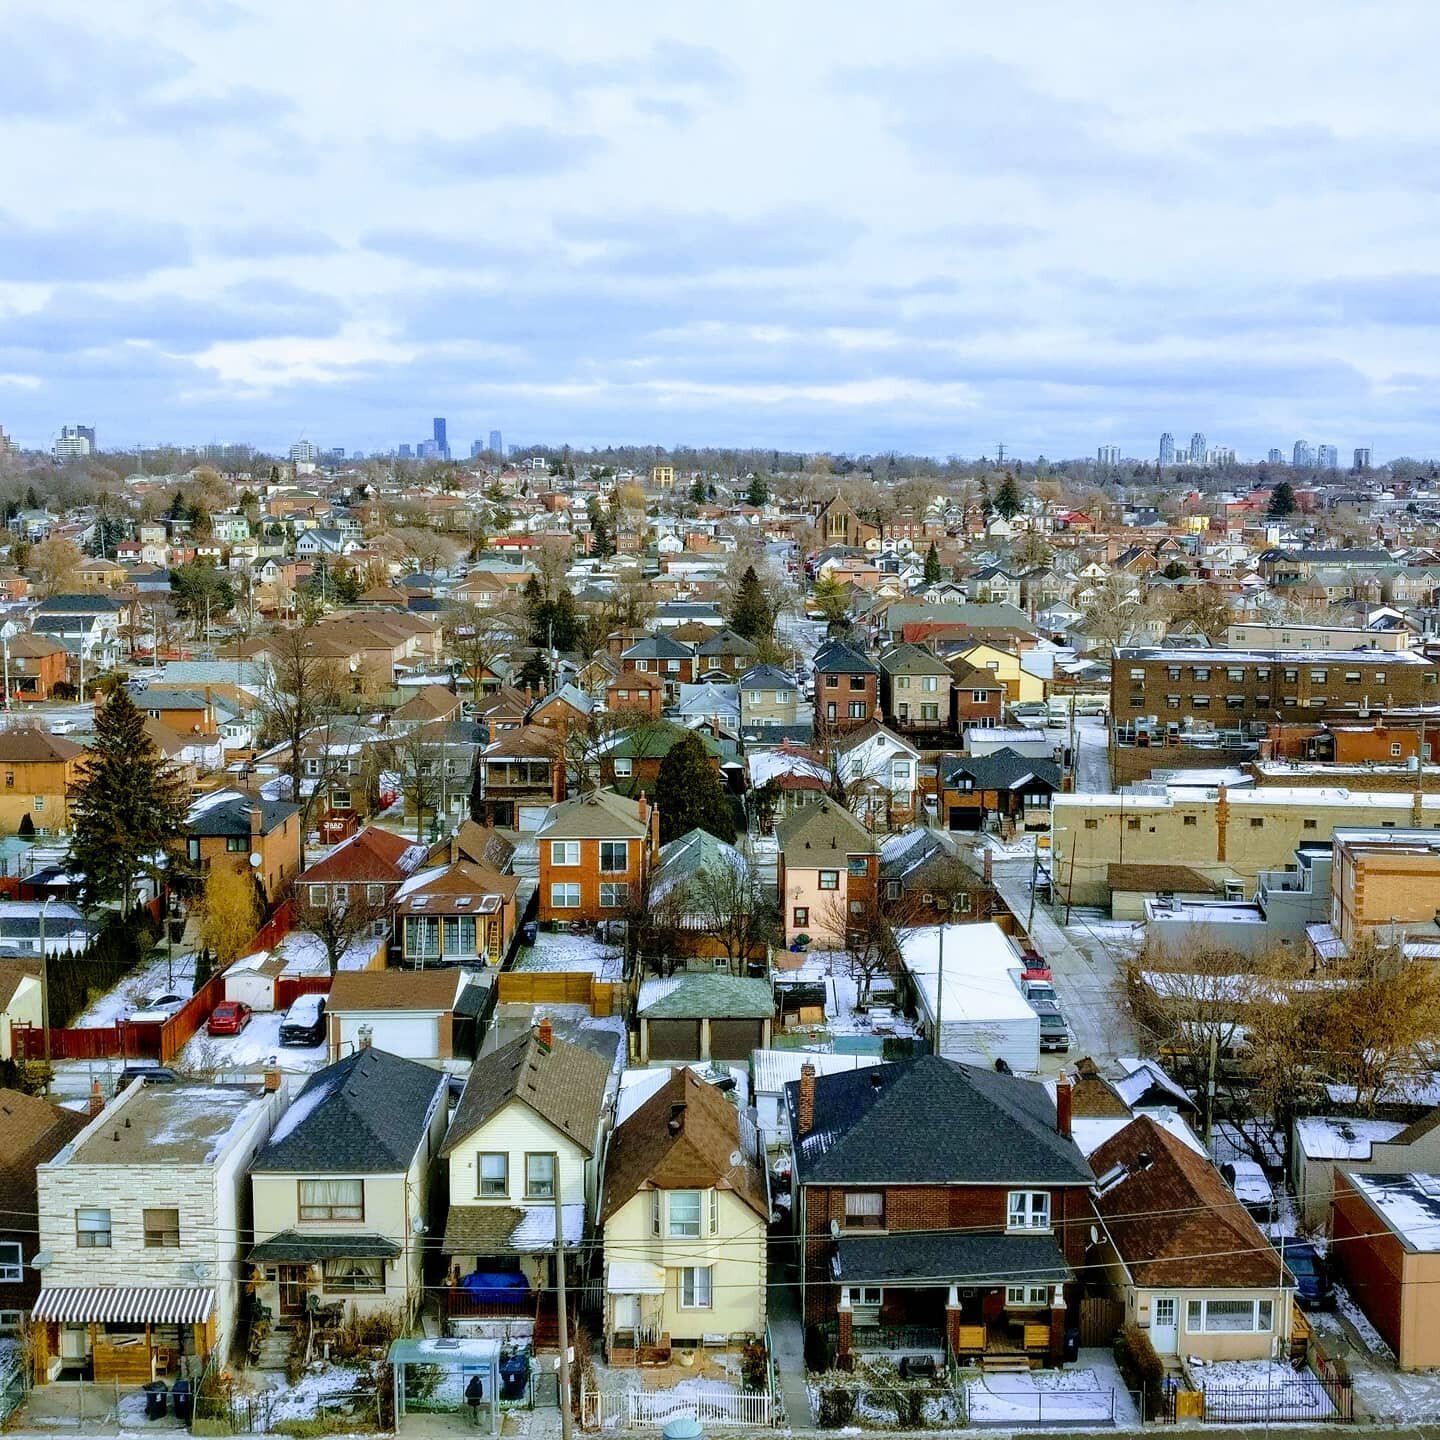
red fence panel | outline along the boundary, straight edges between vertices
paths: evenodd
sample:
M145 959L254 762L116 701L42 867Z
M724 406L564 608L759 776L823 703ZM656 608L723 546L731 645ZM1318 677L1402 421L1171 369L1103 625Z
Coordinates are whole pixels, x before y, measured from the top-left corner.
M217 1004L224 999L224 974L216 974L173 1016L159 1027L159 1043L158 1056L162 1063L167 1063L175 1057L207 1020Z
M266 924L259 930L249 946L249 953L261 950L272 950L294 926L294 902L288 899L279 906Z
M301 995L316 994L329 994L333 981L331 975L277 976L275 992L275 1008L279 1011L287 1011Z

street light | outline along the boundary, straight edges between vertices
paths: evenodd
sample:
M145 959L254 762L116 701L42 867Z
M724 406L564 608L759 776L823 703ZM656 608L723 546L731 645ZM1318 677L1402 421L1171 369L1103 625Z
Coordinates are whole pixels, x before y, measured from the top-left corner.
M12 619L0 627L0 647L3 647L4 677L4 708L7 712L12 709L9 660L9 641L22 631L22 627Z

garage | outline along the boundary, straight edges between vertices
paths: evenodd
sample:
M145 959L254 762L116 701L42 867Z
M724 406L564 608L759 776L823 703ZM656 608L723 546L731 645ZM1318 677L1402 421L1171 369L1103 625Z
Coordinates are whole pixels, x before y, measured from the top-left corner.
M710 1025L710 1059L748 1062L753 1051L764 1048L764 1025L762 1021L751 1019L713 1019Z
M950 831L974 831L980 828L984 812L977 806L950 806L948 811L949 817L948 823Z
M699 1020L655 1019L647 1022L649 1038L648 1052L650 1060L693 1060L701 1057L701 1024Z

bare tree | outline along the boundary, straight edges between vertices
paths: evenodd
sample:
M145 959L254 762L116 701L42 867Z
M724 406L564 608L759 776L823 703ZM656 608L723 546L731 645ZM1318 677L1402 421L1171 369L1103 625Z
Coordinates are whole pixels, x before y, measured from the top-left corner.
M327 886L325 903L311 903L309 885L296 887L294 916L296 928L314 934L324 947L331 975L336 974L341 959L356 941L367 935L376 935L388 931L393 921L395 907L392 890L386 886L384 899L374 900L369 899L369 886L351 883L343 898L335 898L333 885Z
M721 944L725 951L732 974L741 974L753 952L771 943L779 933L774 905L767 897L755 873L737 851L733 857L727 854L718 862L703 866L691 877L688 887L688 911L698 921L703 931Z
M496 661L524 643L526 623L523 617L511 611L486 608L469 601L456 601L447 606L443 619L443 631L447 655L461 663L463 673L470 678L475 696L479 695L484 678Z
M438 829L443 829L450 779L447 770L450 749L446 725L438 722L418 726L390 737L378 746L381 765L396 777L408 808L413 807L415 812L415 832L417 844L425 841L424 824L427 812L436 818ZM457 784L451 793L468 792L468 777L456 777Z

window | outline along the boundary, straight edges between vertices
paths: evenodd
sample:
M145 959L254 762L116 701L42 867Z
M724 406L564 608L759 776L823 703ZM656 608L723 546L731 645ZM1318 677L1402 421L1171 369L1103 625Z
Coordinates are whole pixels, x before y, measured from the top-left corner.
M1167 695L1166 700L1167 708L1172 709L1180 709L1182 696L1175 694L1171 695Z
M709 1233L713 1235L717 1234L719 1229L719 1189L710 1189L709 1194Z
M1084 829L1093 831L1098 829L1098 819L1088 818L1084 820Z
M244 853L248 848L248 836L226 836L225 846L227 853Z
M23 1317L22 1311L18 1309L0 1309L0 1334L13 1334L18 1332L21 1326Z
M299 1219L304 1220L364 1220L364 1192L363 1181L359 1179L299 1180Z
M579 908L581 903L580 894L580 885L576 883L554 883L551 887L551 906L556 909L573 908Z
M525 1162L526 1170L526 1199L553 1199L555 1192L555 1154L544 1152L538 1153L527 1153Z
M1181 668L1178 666L1169 666L1167 669L1167 675L1170 680L1177 681L1181 678Z
M143 1213L144 1248L178 1248L180 1244L179 1211L174 1208L146 1209Z
M1390 753L1392 757L1400 757L1402 750L1402 746L1400 742L1396 741L1390 743Z
M45 797L41 795L34 796L34 803L33 807L36 812L42 812L45 808Z
M929 693L933 693L937 692L938 686L938 677L934 676L924 676L922 682L922 690Z
M366 887L366 903L371 906L384 905L386 894L386 886L382 883L369 883Z
M1193 1300L1188 1302L1186 1327L1191 1333L1234 1332L1267 1333L1273 1328L1273 1306L1270 1300L1217 1299L1205 1301Z
M1385 683L1386 676L1384 670L1378 670L1374 672L1374 677L1375 683L1380 684Z
M864 719L866 716L866 704L861 700L860 702L851 702L848 710L849 718L854 719Z
M1245 696L1238 694L1231 694L1226 696L1226 704L1227 708L1237 710L1243 708L1245 701Z
M1305 818L1302 823L1304 830L1315 830L1317 827L1317 821L1313 818Z
M1327 670L1323 669L1313 669L1309 672L1311 683L1326 683L1328 676Z
M629 882L602 882L599 888L600 894L600 907L611 909L623 908L629 904Z
M308 887L309 904L313 907L325 907L327 902L327 886L313 884Z
M1050 1303L1049 1287L1044 1285L1018 1285L1006 1287L1006 1306L1031 1308L1048 1307Z
M938 704L921 704L921 719L927 721L934 721L938 720Z
M628 842L620 841L600 841L600 869L602 873L625 873L628 869Z
M846 1192L844 1196L844 1229L885 1229L885 1219L884 1192Z
M1210 667L1196 666L1193 671L1194 679L1198 682L1208 682L1211 674Z
M819 870L818 886L820 890L838 890L839 874L838 870Z
M1344 673L1344 679L1347 684L1357 684L1361 682L1361 673L1358 671L1348 671Z
M1142 668L1132 668L1130 671L1130 679L1134 682L1143 683L1146 676L1146 671Z
M855 877L863 877L867 874L868 860L863 856L853 856L848 858L847 866L848 874Z
M1282 678L1287 683L1298 683L1298 668L1287 668L1283 670Z
M803 927L809 924L808 915L808 907L797 906L793 908L792 923L793 927Z
M620 757L613 760L614 773L617 779L631 777L633 773L633 759Z
M1245 677L1243 669L1237 668L1228 668L1226 672L1227 679L1234 682L1243 682Z
M984 704L988 702L988 697L990 692L982 690L972 691L972 701L977 704Z
M908 690L910 687L910 679L906 676L901 676L896 679L896 688Z
M438 917L406 916L404 920L404 953L407 958L418 959L434 959L440 956L440 923Z
M480 1198L507 1197L509 1192L508 1175L508 1154L503 1152L484 1152L477 1156L478 1194Z
M342 810L350 810L352 797L350 790L332 790L331 797L331 803L334 808Z
M1268 681L1270 678L1270 667L1260 667L1255 672L1256 679L1260 681Z
M1141 823L1140 819L1135 817L1128 817L1126 823L1127 829L1131 831L1139 831Z
M11 1241L0 1242L0 1282L13 1283L23 1280L23 1257L20 1243Z
M1191 696L1192 708L1197 709L1209 708L1211 696L1196 694Z
M109 1209L83 1208L76 1211L76 1240L77 1248L111 1248L111 1213Z
M826 688L838 688L839 679L838 675L828 674L824 677L824 684Z
M343 906L348 904L349 896L349 888L348 884L336 884L333 888L333 900L337 906Z
M336 1258L325 1260L323 1265L324 1287L327 1292L379 1291L384 1290L383 1261L379 1259Z
M551 846L551 865L556 866L573 866L580 864L580 841L552 841Z
M749 694L749 703L754 706L760 706L763 702L763 692L759 691L751 691Z
M655 1188L651 1193L651 1234L658 1237L661 1232L661 1200L662 1192Z
M672 1237L696 1237L700 1236L701 1204L701 1193L697 1190L679 1190L668 1193L668 1234Z
M1011 1230L1047 1230L1051 1229L1050 1216L1050 1193L1043 1191L1019 1191L1009 1193L1007 1207L1007 1228Z
M712 1267L683 1267L680 1272L680 1307L688 1309L709 1309L712 1303Z
M1249 822L1250 828L1256 830L1263 828L1263 819L1259 817L1252 817Z
M1192 828L1196 826L1198 822L1196 816L1192 815L1187 815L1183 817L1183 827Z
M849 688L853 691L863 691L865 688L865 677L861 675L852 675L849 679Z

